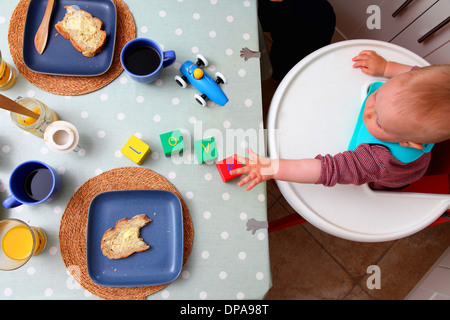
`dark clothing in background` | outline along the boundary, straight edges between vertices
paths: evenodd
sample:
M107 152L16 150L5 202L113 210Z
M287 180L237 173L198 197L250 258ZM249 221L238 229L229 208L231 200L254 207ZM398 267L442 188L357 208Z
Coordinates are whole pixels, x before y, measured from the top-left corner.
M273 41L270 53L270 58L273 70L273 78L278 81L281 81L291 68L307 55L320 48L329 44L333 35L336 22L336 18L333 7L325 0L285 0L281 2L273 2L269 0L258 0L258 15L263 31L270 33Z

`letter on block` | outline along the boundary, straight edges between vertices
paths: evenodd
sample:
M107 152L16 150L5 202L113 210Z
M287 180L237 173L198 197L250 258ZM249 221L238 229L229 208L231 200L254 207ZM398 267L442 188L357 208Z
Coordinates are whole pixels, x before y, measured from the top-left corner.
M170 156L174 153L179 153L183 151L184 149L184 144L182 135L180 130L174 130L176 131L171 131L160 135L160 138L164 153L166 157Z
M228 181L240 175L232 175L231 176L230 171L242 167L241 163L238 162L235 156L236 155L234 155L227 158L216 163L216 166L220 174L223 181L223 182L227 182Z
M218 157L218 152L216 146L215 139L212 137L200 140L194 142L194 147L197 158L200 163L215 159Z
M148 145L138 138L136 136L132 135L124 146L122 147L121 152L123 154L137 164L140 165L151 151L150 147Z

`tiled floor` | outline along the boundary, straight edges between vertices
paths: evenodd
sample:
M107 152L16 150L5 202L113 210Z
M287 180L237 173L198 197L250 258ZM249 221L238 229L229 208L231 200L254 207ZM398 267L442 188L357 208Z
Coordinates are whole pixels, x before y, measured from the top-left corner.
M361 243L344 240L325 233L308 223L298 225L270 233L269 238L270 254L273 285L264 299L271 300L317 299L349 300L353 299L368 300L393 300L404 299L411 290L450 244L450 222L427 228L418 233L403 239L381 243ZM295 212L282 196L274 181L268 181L267 185L268 209L268 220L271 221ZM381 289L369 289L367 282L369 275L366 268L374 264L380 268ZM272 82L268 80L263 82L263 96L264 106L268 105L275 88Z

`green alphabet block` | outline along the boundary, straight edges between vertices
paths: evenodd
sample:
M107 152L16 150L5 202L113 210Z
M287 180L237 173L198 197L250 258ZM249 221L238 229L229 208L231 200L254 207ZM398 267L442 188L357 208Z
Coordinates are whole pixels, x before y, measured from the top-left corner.
M183 151L184 149L184 144L182 135L180 130L175 130L160 135L160 138L164 153L166 157L170 156L174 153L179 153Z
M212 137L200 140L194 142L194 148L198 161L201 163L218 158L218 153L215 140L213 137Z

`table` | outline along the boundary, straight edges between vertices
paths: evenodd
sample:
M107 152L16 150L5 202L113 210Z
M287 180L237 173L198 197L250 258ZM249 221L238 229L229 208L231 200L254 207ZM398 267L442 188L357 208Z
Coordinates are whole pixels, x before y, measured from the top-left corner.
M273 98L268 117L268 140L270 157L288 159L313 158L319 154L334 154L347 150L361 106L371 83L388 79L367 76L358 69L353 69L351 59L363 50L374 50L386 59L411 65L424 66L429 65L426 61L412 52L396 45L380 41L370 40L350 40L332 44L318 50L297 64L282 81ZM387 241L405 237L421 230L436 220L450 205L449 195L398 193L374 191L367 186L337 185L331 188L320 185L310 185L281 181L277 181L280 191L294 209L309 222L326 232L348 240L367 242Z
M30 96L42 101L58 113L61 119L73 123L80 133L80 151L66 154L58 154L49 150L41 139L24 133L12 123L8 112L1 110L0 145L0 201L10 195L8 184L10 173L20 163L33 159L44 161L58 170L62 178L62 190L52 202L35 206L22 206L12 209L0 208L0 218L16 218L44 229L49 237L45 251L17 270L0 272L0 299L99 299L78 284L67 271L59 251L58 232L62 215L71 197L87 180L109 170L137 165L119 152L132 134L149 144L152 151L139 167L151 169L168 179L178 190L187 204L193 224L194 236L192 252L179 277L167 287L149 296L148 299L261 299L271 286L267 228L258 230L254 235L245 228L248 219L267 220L266 186L262 183L249 193L236 186L236 180L223 183L214 163L199 164L194 160L193 141L212 136L216 139L220 160L235 154L246 155L248 146L264 154L264 140L262 120L260 84L260 67L258 59L243 60L239 56L240 49L244 47L259 49L258 38L256 0L236 1L211 0L199 1L132 0L126 2L134 18L138 37L147 37L156 41L167 50L174 50L177 55L176 63L165 70L159 80L152 84L141 84L133 81L124 73L108 85L91 93L74 96L64 96L50 93L36 87L20 75L12 88L1 93L13 99L19 96ZM209 74L219 71L227 77L228 84L222 88L230 100L224 108L213 104L203 108L193 99L195 88L181 89L173 79L184 60L193 60L198 52L210 61ZM185 138L186 149L182 157L165 158L158 135L180 128ZM0 8L0 49L5 60L14 66L10 53L7 36L10 17L19 1L6 1Z

